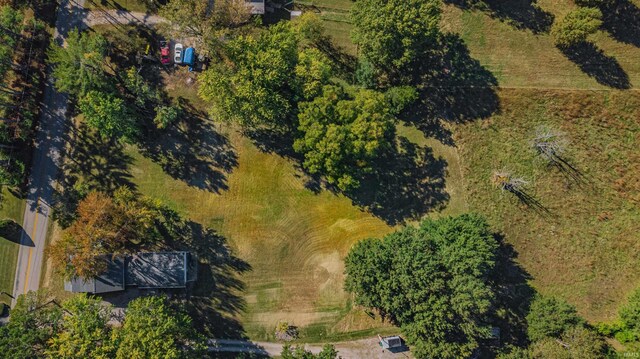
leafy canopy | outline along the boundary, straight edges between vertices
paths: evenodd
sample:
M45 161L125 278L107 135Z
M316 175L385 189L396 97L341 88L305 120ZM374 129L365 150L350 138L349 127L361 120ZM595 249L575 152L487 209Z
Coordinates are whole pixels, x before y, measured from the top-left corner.
M354 3L351 18L354 25L353 40L359 46L362 56L376 67L386 72L394 72L401 71L421 60L425 50L429 49L437 39L442 4L440 0L359 0Z
M100 35L94 32L80 32L76 29L69 33L66 39L66 47L62 47L53 41L48 51L48 58L53 67L52 77L56 80L55 84L57 89L63 92L75 95L83 95L91 90L103 88L106 84L106 75L104 69L106 55L108 47L106 39Z
M87 124L97 130L99 134L107 138L120 138L132 141L137 135L139 130L135 121L132 115L130 115L123 100L109 93L91 90L79 100L78 106Z
M135 299L129 303L123 325L116 331L114 336L117 349L115 359L124 359L164 358L169 359L190 357L197 350L202 349L200 338L193 330L191 318L185 313L170 306L165 297L149 296Z
M323 94L310 102L301 103L298 118L301 136L294 143L294 150L304 155L304 166L311 174L322 173L328 181L344 191L358 187L360 178L363 174L372 172L375 161L380 153L392 147L394 135L394 118L390 113L387 102L382 94L369 90L358 90L353 98L349 97L340 86L326 86L323 90Z
M116 191L113 198L99 192L91 192L78 204L78 215L75 221L63 234L62 238L49 246L48 251L54 266L68 277L74 277L89 278L101 273L106 269L105 255L111 254L116 255L127 251L127 244L140 242L155 237L153 224L157 214L153 204L146 200L137 200L131 191L124 187Z
M569 13L562 19L554 24L552 28L551 33L557 46L563 48L568 48L572 46L586 41L588 36L596 32L602 24L602 11L596 8L580 8Z
M429 219L422 222L419 227L406 227L381 239L370 239L359 242L351 249L346 259L346 289L355 294L357 304L375 308L401 326L416 358L456 358L469 357L478 346L478 340L489 337L490 329L486 320L495 297L494 292L487 282L489 274L493 270L498 246L485 220L477 215L466 214L458 217L447 217L435 220Z
M549 337L559 338L562 333L571 328L582 324L583 320L578 315L575 307L562 300L552 297L537 296L531 304L527 317L528 329L528 336L533 341L537 341Z
M236 122L247 127L287 128L291 126L298 100L310 99L327 82L330 75L330 67L326 58L317 51L309 49L299 50L300 36L296 27L289 22L277 23L259 36L241 36L226 43L224 52L226 57L224 61L214 65L200 76L199 95L212 105L211 114L217 120Z
M88 358L105 359L112 358L113 349L110 345L110 329L107 325L112 313L112 306L103 304L100 298L90 297L85 294L79 294L64 302L62 306L65 310L64 319L57 334L49 341L46 353L48 358Z

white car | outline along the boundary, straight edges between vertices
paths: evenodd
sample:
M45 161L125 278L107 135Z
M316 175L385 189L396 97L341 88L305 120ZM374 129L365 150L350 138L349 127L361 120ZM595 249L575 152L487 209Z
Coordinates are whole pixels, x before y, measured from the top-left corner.
M177 43L174 47L174 63L179 64L183 63L182 62L183 52L183 46L181 43Z

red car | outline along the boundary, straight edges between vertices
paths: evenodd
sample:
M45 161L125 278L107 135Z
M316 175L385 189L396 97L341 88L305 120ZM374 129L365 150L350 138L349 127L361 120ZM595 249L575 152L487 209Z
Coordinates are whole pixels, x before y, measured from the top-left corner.
M162 64L165 65L169 64L171 60L170 59L170 50L169 43L166 41L161 41L160 44L160 59Z

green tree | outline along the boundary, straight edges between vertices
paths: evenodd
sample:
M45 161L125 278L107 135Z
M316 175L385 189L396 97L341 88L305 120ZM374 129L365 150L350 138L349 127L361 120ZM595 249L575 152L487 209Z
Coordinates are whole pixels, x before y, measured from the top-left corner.
M48 304L51 299L47 293L43 291L35 292L31 291L18 297L15 306L12 310L9 322L5 325L0 325L0 352L3 358L14 359L22 359L43 357L49 340L56 335L62 323L63 313L61 309L53 304Z
M561 48L567 48L587 41L588 36L596 32L602 24L602 12L596 8L580 8L569 13L562 19L554 24L551 31L555 44Z
M123 139L128 141L132 141L137 137L139 130L134 118L129 112L123 100L109 93L91 90L84 96L79 99L78 106L87 124L97 130L99 134L105 137Z
M106 39L100 35L94 32L83 32L81 33L77 30L72 30L66 38L66 48L52 42L48 52L49 61L53 66L52 77L56 80L55 85L58 90L75 95L84 95L89 91L105 87L107 79L104 69L105 62L108 46Z
M631 329L640 334L640 289L636 289L630 296L627 303L621 308L619 312L621 321L626 328Z
M594 332L584 327L579 326L570 328L559 338L554 338L548 337L534 343L529 350L531 359L601 359L608 358L608 348L605 342Z
M526 319L528 324L528 336L533 341L537 341L549 337L559 338L562 333L571 328L583 324L583 320L578 315L575 307L562 300L552 297L538 296L532 302Z
M467 214L457 217L447 217L436 220L428 219L422 222L419 227L406 227L387 236L383 240L371 239L358 242L350 251L345 260L346 270L345 289L355 294L356 303L375 308L401 326L416 358L458 358L469 357L478 346L478 340L490 336L490 327L486 324L495 296L493 290L488 284L488 277L495 265L495 257L498 246L485 220L481 216Z
M124 359L164 358L168 359L177 358L196 357L197 351L203 348L203 342L194 331L191 319L187 314L178 309L171 307L166 298L157 296L149 296L136 299L130 302L127 308L124 322L122 327L114 329L114 341L117 348L115 359Z
M321 352L317 354L313 354L313 353L304 349L304 346L297 346L293 349L289 344L285 344L281 353L281 358L284 359L335 359L338 357L338 353L332 345L326 344L323 348Z
M113 357L113 349L110 344L110 328L107 324L111 316L112 306L103 304L100 298L95 298L82 294L73 297L62 304L65 311L64 319L57 334L49 341L46 356L50 358L84 358L107 359Z
M344 192L358 187L360 177L364 174L373 172L373 164L382 152L391 148L394 136L394 118L390 113L387 102L382 94L369 90L359 90L352 99L339 86L326 86L323 90L323 95L310 102L300 103L300 112L298 116L300 137L294 143L294 150L304 155L304 167L311 173L323 174L329 183L335 184Z
M438 29L441 12L441 0L359 0L354 3L351 18L354 25L353 40L358 46L363 57L377 68L389 73L400 73L420 61L424 61L423 55L428 49L433 47L439 33Z
M294 111L296 82L293 78L298 60L298 35L290 23L282 22L271 27L259 36L241 36L228 42L225 47L226 61L214 65L200 76L199 95L212 105L211 114L217 120L237 122L244 126L253 127L265 126L271 128L280 128L290 125L291 117Z

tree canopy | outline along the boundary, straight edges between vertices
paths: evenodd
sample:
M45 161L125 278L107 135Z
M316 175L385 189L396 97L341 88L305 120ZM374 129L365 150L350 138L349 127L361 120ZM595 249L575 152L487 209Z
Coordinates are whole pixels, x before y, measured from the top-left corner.
M353 5L351 17L354 25L353 40L358 46L363 57L377 68L389 73L400 72L406 69L417 61L424 60L422 56L426 50L430 48L437 39L442 4L440 0L358 0Z
M168 359L189 357L196 351L202 349L201 338L194 332L191 319L187 314L178 309L172 308L164 297L149 296L137 298L129 303L123 325L116 332L114 336L117 349L115 359L124 359L164 358Z
M419 227L406 227L381 239L368 239L357 243L350 251L345 260L346 270L346 289L355 294L356 303L378 309L381 313L400 325L416 358L455 358L468 357L479 345L479 340L489 336L490 328L486 323L495 295L487 279L494 266L498 245L484 219L478 215L466 214L458 217L447 217L435 220L429 219L422 222Z
M66 48L52 43L48 52L49 61L53 66L52 77L56 80L55 84L57 89L60 91L75 95L83 95L92 90L101 88L107 83L104 68L108 46L106 39L102 36L94 32L80 32L76 29L69 32L66 41Z
M163 358L169 359L180 358L203 358L204 338L193 330L190 317L180 308L170 303L166 297L158 296L147 296L134 299L127 306L122 325L111 326L110 322L112 318L112 307L103 303L101 298L80 294L65 300L60 306L55 302L51 301L46 292L38 291L19 296L7 324L0 326L0 348L4 358L106 358L126 359Z
M110 344L110 329L107 325L112 315L112 310L111 306L103 304L101 299L88 296L84 294L79 294L64 302L62 306L64 310L64 318L57 334L50 339L46 353L48 358L86 358L107 359L112 358L113 348Z
M17 359L43 357L49 341L58 331L62 323L63 312L60 308L54 305L47 304L51 298L46 292L40 291L38 292L29 292L17 298L16 304L12 310L9 322L5 325L0 325L0 351L4 358Z
M68 277L90 278L106 270L106 262L103 256L108 254L117 255L126 252L126 245L130 243L138 243L154 236L153 225L156 213L151 203L136 199L130 190L122 188L115 192L114 198L99 192L91 192L78 205L78 215L75 221L63 234L62 238L49 246L48 251L54 266Z
M373 163L382 151L392 147L394 136L394 117L389 113L388 104L382 94L369 90L358 90L352 99L340 86L326 86L323 90L323 95L310 102L301 103L298 117L301 136L294 143L294 150L304 155L304 167L312 174L320 173L324 175L329 183L335 184L342 190L349 190L358 186L361 174L373 172Z
M97 130L99 134L107 138L125 139L131 141L136 137L139 131L134 118L128 111L123 100L109 93L92 90L87 93L78 101L78 106L83 115L85 120L88 125Z
M216 120L233 121L247 127L287 128L291 126L297 105L297 101L304 100L317 93L323 84L327 82L330 74L330 67L323 54L311 49L299 49L300 35L292 23L284 22L272 26L258 36L240 36L226 43L224 52L226 57L224 61L215 64L200 77L199 95L212 105L211 114Z
M531 304L527 317L528 329L528 336L533 341L541 340L547 337L553 337L558 338L567 330L584 322L578 315L575 307L562 300L553 297L537 296Z
M602 12L596 8L580 8L569 13L562 19L554 24L551 31L556 45L561 48L568 48L572 46L586 41L588 36L596 32L602 26Z

